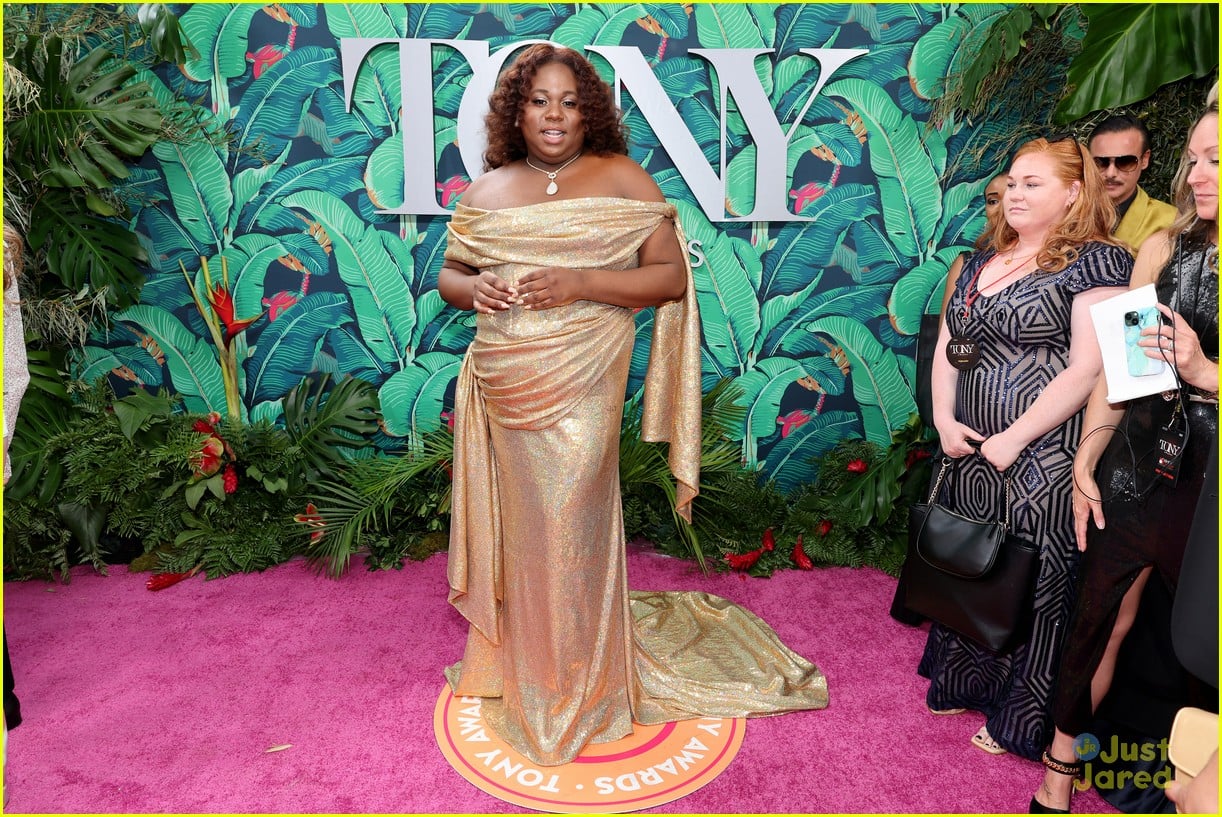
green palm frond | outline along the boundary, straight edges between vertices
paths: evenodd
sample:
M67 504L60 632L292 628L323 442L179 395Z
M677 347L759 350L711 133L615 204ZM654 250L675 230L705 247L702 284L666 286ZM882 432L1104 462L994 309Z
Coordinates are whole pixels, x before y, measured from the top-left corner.
M357 378L347 377L328 390L329 374L317 379L306 377L283 398L286 431L293 443L299 447L312 468L325 477L335 478L346 459L344 454L370 445L370 435L377 431L380 415L377 391L373 385Z
M352 556L360 549L361 537L379 530L393 530L397 505L416 481L432 477L453 459L453 437L447 430L424 435L415 447L398 456L354 461L347 467L342 480L326 481L316 486L317 519L301 531L306 534L323 533L306 547L307 559L320 571L336 578L346 572ZM436 510L440 513L448 512L449 500L447 496Z

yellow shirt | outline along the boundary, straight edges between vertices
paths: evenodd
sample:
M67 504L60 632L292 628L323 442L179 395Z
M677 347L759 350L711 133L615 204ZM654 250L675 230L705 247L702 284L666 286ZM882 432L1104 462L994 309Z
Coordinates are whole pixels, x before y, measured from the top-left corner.
M1169 226L1175 220L1176 208L1170 204L1150 198L1142 188L1138 187L1135 198L1117 227L1113 234L1116 239L1126 244L1134 256L1143 241L1151 235Z

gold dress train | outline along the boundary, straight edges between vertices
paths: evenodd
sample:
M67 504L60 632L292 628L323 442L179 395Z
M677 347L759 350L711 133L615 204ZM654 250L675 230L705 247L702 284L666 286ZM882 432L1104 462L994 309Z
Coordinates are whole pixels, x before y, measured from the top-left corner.
M742 717L825 707L827 681L813 664L785 647L767 624L734 603L700 592L628 592L618 464L622 411L635 331L633 309L580 300L564 307L530 312L516 305L498 315L478 315L476 336L465 357L457 384L452 518L448 573L451 603L471 622L464 658L445 672L456 695L487 697L483 710L492 729L525 756L544 766L573 760L586 744L617 740L631 733L632 723L653 724L698 717ZM688 256L673 204L612 198L584 198L489 211L458 205L451 220L446 257L513 282L529 270L546 266L611 270L636 268L638 247L665 221L671 221ZM700 449L700 336L690 266L685 297L657 308L644 400L643 437L670 442L670 468L677 479L677 507L687 515L697 490Z

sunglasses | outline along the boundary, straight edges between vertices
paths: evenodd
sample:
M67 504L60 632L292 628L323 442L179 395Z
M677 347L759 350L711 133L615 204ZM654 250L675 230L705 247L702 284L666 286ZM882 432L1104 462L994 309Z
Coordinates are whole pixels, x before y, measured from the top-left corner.
M1102 171L1106 171L1110 165L1114 163L1117 170L1123 172L1130 172L1137 168L1139 161L1139 157L1134 155L1125 155L1112 157L1102 156L1098 156L1092 157L1095 164Z

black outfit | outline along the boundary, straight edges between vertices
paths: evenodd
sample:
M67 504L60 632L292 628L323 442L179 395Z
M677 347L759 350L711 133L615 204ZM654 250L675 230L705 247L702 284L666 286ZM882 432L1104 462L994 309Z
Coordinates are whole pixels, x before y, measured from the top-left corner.
M1192 520L1204 485L1212 448L1217 445L1217 401L1186 386L1189 438L1180 464L1178 482L1175 487L1153 475L1160 429L1171 419L1180 401L1157 395L1130 401L1124 416L1100 460L1095 476L1104 501L1105 530L1091 529L1079 574L1076 606L1066 634L1053 704L1053 718L1058 728L1071 737L1090 730L1092 723L1090 684L1102 658L1124 596L1142 569L1153 564L1156 575L1150 580L1163 582L1167 590L1174 594ZM1217 248L1202 238L1177 237L1171 260L1163 269L1156 284L1159 300L1183 316L1198 336L1203 352L1216 360L1218 351L1218 297Z

